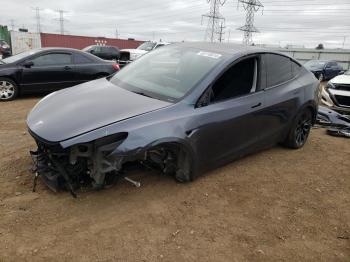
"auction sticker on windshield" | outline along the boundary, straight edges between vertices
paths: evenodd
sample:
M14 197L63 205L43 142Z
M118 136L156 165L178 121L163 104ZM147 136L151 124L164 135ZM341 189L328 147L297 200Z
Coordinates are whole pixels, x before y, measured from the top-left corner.
M208 52L201 51L196 54L198 55L208 57L216 59L220 58L222 55L220 54Z

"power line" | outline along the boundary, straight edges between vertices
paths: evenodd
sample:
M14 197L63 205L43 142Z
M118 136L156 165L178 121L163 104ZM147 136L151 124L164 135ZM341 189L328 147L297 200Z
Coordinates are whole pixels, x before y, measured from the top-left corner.
M259 32L259 31L254 25L254 13L258 11L261 7L263 7L262 3L258 0L239 0L239 3L242 3L243 6L246 11L246 21L245 25L237 29L243 31L244 33L243 43L247 45L251 45L253 43L252 38L252 33L255 32Z
M220 23L225 22L225 18L220 14L219 10L220 6L224 5L226 0L207 0L208 3L211 3L210 10L210 12L204 15L202 15L202 21L203 23L203 18L208 18L208 23L205 35L205 37L206 41L209 37L210 42L214 42L217 38L215 37L219 32L219 28L220 28L219 24L220 20L222 22Z

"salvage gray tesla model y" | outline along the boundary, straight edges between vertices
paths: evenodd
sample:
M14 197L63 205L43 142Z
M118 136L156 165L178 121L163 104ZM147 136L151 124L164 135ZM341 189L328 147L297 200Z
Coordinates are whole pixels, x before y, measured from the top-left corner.
M28 129L38 145L38 151L32 152L37 168L37 176L42 177L48 186L54 190L65 188L73 192L83 185L99 189L111 184L119 177L124 178L129 167L136 164L159 169L162 173L172 175L180 182L190 181L206 170L226 163L244 155L281 143L292 148L300 148L306 143L311 127L315 120L320 95L319 83L313 75L295 60L282 54L252 47L232 45L201 43L180 43L170 45L149 53L129 65L111 78L103 78L50 94L41 100L31 111L27 120Z

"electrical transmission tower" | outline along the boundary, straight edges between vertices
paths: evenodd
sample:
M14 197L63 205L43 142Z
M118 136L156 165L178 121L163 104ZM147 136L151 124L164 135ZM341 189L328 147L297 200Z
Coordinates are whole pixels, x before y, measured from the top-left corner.
M225 26L223 26L223 22L221 22L221 24L219 34L219 41L220 43L224 41L223 36L225 33L224 31L223 33L223 29L225 29Z
M37 33L40 33L41 31L41 25L40 10L42 10L38 7L36 7L31 9L35 10L36 15L35 16L36 19Z
M64 23L66 20L64 18L64 13L66 13L66 11L62 10L57 10L57 11L59 14L59 19L58 19L60 26L60 30L59 30L61 35L64 35L65 31L64 27Z
M225 18L220 14L219 10L220 6L222 6L225 4L226 0L207 0L207 2L211 4L210 8L210 12L204 15L202 15L202 24L203 22L203 18L208 18L208 23L205 35L205 40L209 39L211 43L215 41L215 40L219 39L218 35L220 35L220 22L225 22Z
M243 43L247 45L251 45L253 43L252 38L252 33L256 32L260 32L259 31L254 25L254 14L261 8L263 8L263 4L258 0L239 0L239 3L242 3L243 6L246 11L246 24L238 29L239 30L243 31L244 33Z

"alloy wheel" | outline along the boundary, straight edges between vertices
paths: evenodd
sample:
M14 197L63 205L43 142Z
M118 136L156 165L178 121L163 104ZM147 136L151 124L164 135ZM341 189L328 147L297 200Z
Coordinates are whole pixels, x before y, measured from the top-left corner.
M8 100L10 99L14 96L15 92L15 88L13 84L7 81L0 81L0 100Z
M302 147L305 144L310 132L312 125L312 121L310 115L306 113L304 113L299 120L297 126L295 130L295 141L298 146L298 147Z

